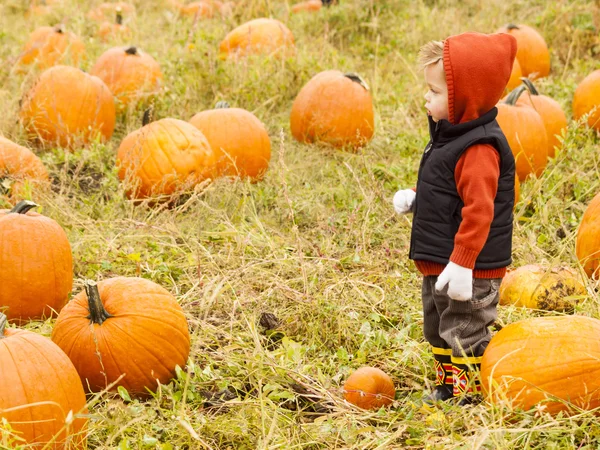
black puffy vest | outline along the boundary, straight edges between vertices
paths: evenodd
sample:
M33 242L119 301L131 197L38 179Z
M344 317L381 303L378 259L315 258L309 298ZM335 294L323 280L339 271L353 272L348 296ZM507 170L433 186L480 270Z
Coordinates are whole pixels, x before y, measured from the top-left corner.
M475 263L475 269L491 269L505 267L511 263L515 170L515 161L508 143L496 120L497 108L493 109L475 120L455 125L443 119L436 123L429 117L429 125L431 138L425 150L419 168L415 202L412 207L414 215L411 236L410 259L436 262L442 264L447 264L454 247L454 239L462 219L462 210L463 204L458 193L455 181L455 167L462 153L474 144L490 144L498 151L500 158L500 175L497 192L494 202L494 216L488 238Z

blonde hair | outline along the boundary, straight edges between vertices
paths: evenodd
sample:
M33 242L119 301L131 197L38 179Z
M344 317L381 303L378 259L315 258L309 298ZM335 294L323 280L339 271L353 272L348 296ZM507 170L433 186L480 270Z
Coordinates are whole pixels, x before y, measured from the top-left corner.
M424 68L429 65L434 64L438 62L443 59L444 41L431 41L421 47L419 51L418 60L421 67Z

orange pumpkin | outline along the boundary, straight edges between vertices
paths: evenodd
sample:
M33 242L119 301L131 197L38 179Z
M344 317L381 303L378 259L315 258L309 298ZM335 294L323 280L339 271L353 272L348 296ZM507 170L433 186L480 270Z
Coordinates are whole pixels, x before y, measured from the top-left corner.
M519 176L515 176L515 187L514 185L515 191L515 195L514 206L516 209L516 206L520 198L520 183L518 177Z
M271 154L271 145L269 136L262 122L251 112L238 108L230 108L226 102L219 102L214 109L201 112L193 116L189 122L200 130L206 137L215 154L216 161L216 175L239 177L248 177L255 181L262 179L269 165Z
M365 366L360 368L351 374L343 385L344 398L349 402L363 409L376 409L391 404L395 397L395 388L392 380L386 373L377 368Z
M586 114L590 113L587 120L588 126L600 131L600 70L595 70L582 80L575 90L573 101L573 113L576 121Z
M5 419L13 430L0 426L3 443L17 442L20 448L79 449L86 448L87 410L84 390L75 368L63 351L50 340L33 332L6 327L6 317L0 312L0 423ZM16 448L9 444L9 448Z
M32 0L28 9L26 13L26 18L45 16L54 13L57 7L63 6L63 0Z
M10 199L22 198L30 188L39 189L44 189L49 187L49 175L42 161L30 150L11 141L1 136L0 137L0 191L8 190Z
M374 116L372 100L367 84L358 75L351 73L344 74L336 70L329 70L320 73L315 76L301 89L293 103L290 117L291 131L295 139L301 142L319 142L331 145L335 147L347 147L356 148L364 145L372 138L374 131Z
M576 241L576 254L585 271L589 277L596 279L600 279L600 192L591 201L583 215L578 231Z
M517 88L511 92L505 100L497 105L498 109L497 120L510 145L512 152L515 157L517 175L520 181L524 181L528 175L533 174L540 176L546 166L548 157L548 143L547 134L543 119L535 109L523 103L518 103L518 99L523 90Z
M511 34L517 39L517 53L516 57L520 65L523 76L533 79L545 77L549 75L550 71L550 55L547 44L541 34L533 28L527 25L520 25L508 24L498 31Z
M579 316L558 316L556 317L539 317L518 321L503 328L492 338L483 355L481 366L481 383L483 391L491 402L527 410L537 406L552 414L562 411L577 412L569 409L569 404L582 409L594 409L600 406L600 320Z
M283 24L279 20L264 18L260 18L249 21L229 32L220 44L219 50L221 59L245 56L252 54L265 54L269 55L278 54L282 54L295 49L293 33Z
M103 141L111 138L114 129L116 118L114 99L110 91L103 81L76 68L67 66L55 66L42 73L38 80L25 97L20 112L20 119L27 132L30 139L35 140L44 147L56 144L66 148L87 144L99 136Z
M213 3L208 1L201 1L197 2L194 2L186 5L182 5L179 10L180 14L187 16L202 18L209 18L213 17L215 6L217 7L220 5L213 5Z
M52 331L52 339L71 359L85 387L92 392L101 391L124 375L113 389L123 385L130 393L141 396L147 395L147 390L155 391L159 383L168 383L175 374L176 366L185 367L190 349L190 338L187 322L182 308L168 291L150 280L139 278L117 277L98 282L86 281L84 290L74 297L61 312Z
M321 0L309 0L294 4L292 7L292 13L307 12L311 12L318 11L322 8L323 4Z
M520 65L517 59L514 59L513 65L511 73L510 78L506 87L506 90L511 91L517 87L521 84L521 78L523 74L522 73Z
M100 22L107 20L112 20L118 12L119 13L127 17L135 15L136 11L134 5L124 2L120 2L110 3L106 2L101 4L97 7L91 10L87 15L88 18L95 21Z
M200 130L189 123L177 119L167 118L148 124L126 136L119 147L117 156L118 176L126 185L128 197L138 199L162 195L169 195L192 187L198 183L214 175L216 159L210 144Z
M120 39L131 38L132 34L131 29L127 25L123 25L123 16L120 8L117 8L115 23L108 21L103 21L100 25L98 32L99 39L103 42L107 42L112 39Z
M98 77L105 83L117 100L118 107L122 109L126 106L142 102L158 93L162 86L163 76L159 65L153 57L131 45L130 47L118 47L112 48L103 53L90 71L90 74Z
M21 201L12 210L0 210L0 236L3 236L0 258L0 308L11 321L22 322L32 319L46 318L61 310L67 301L72 287L73 271L71 248L65 232L58 223L49 218L30 210L38 205L29 201Z
M74 33L65 30L64 25L59 25L54 27L44 26L37 29L31 34L22 53L19 57L17 63L17 67L19 71L24 71L34 64L41 70L60 64L67 64L78 66L85 53L85 47L83 42Z

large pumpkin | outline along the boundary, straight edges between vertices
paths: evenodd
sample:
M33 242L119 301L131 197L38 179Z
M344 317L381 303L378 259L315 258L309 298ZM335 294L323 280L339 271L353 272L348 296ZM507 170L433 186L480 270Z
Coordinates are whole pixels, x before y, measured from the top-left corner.
M220 44L219 50L221 60L230 57L244 56L252 54L280 54L295 48L293 34L284 24L277 20L265 18L260 18L252 20L241 25L229 32Z
M6 327L6 317L0 312L0 435L6 442L11 440L22 445L27 443L26 448L63 449L73 449L86 448L87 411L85 394L79 377L72 363L59 347L50 340L33 332ZM2 428L2 420L7 421L12 431Z
M0 136L0 193L7 193L10 199L21 198L25 195L29 189L43 189L49 187L49 175L42 161L30 150L11 141L4 137Z
M372 100L367 84L358 75L351 73L345 74L336 70L330 70L319 73L315 76L301 89L293 103L290 117L291 131L295 139L301 142L321 142L337 147L349 147L356 148L364 145L372 138L374 131L374 116Z
M88 18L98 22L102 22L108 20L112 20L117 13L127 17L135 15L136 11L134 5L124 2L120 2L110 3L106 2L99 5L99 6L89 11L87 15Z
M85 53L85 47L81 39L71 32L66 30L62 24L54 27L44 26L37 29L31 34L26 44L24 49L17 62L18 69L22 71L33 64L38 68L43 70L56 65L63 64L78 66Z
M587 121L588 126L600 131L600 70L595 70L582 80L575 90L573 101L573 112L575 119L579 120L584 115L594 111L593 113L589 114Z
M506 90L511 91L517 87L521 84L522 73L519 62L515 58L513 65L511 73L510 78L506 87Z
M579 260L588 276L596 279L600 279L600 192L591 201L583 215L578 231L576 241L576 253Z
M343 385L344 398L349 402L363 409L376 409L392 403L395 397L395 388L393 382L389 376L380 369L366 366L358 369L351 374Z
M511 34L517 39L517 52L516 59L518 60L523 76L533 79L549 76L550 70L550 55L547 44L539 32L530 26L521 24L520 25L508 24L500 29L499 32L503 32Z
M159 383L168 383L175 374L176 365L183 368L186 364L190 349L190 339L187 322L182 308L168 291L150 280L132 277L116 277L99 282L87 281L84 290L73 298L61 312L52 331L52 339L70 358L80 376L84 386L92 392L102 391L123 376L116 386L123 386L131 393L142 396L147 395L147 389L155 391Z
M97 137L107 140L111 137L115 126L116 116L114 100L110 91L103 81L76 68L67 66L56 66L44 71L26 96L21 107L20 118L30 139L37 141L42 146L57 145L68 148L87 144Z
M22 201L10 210L0 210L0 236L3 236L0 257L0 307L11 321L23 321L48 317L61 310L67 301L72 287L73 271L71 248L65 232L54 220L29 210L38 205L29 201Z
M195 115L190 119L190 123L198 128L206 137L215 153L217 175L247 177L255 181L263 178L264 174L268 168L271 155L271 145L269 136L262 122L251 112L238 108L230 108L226 102L219 102L215 109L204 111Z
M499 293L501 305L513 305L542 310L571 311L577 302L586 295L586 288L575 271L567 267L561 267L548 269L536 264L523 266L508 272L502 281Z
M188 189L208 178L214 176L216 159L213 150L203 133L191 124L177 119L167 118L146 125L126 136L119 147L117 156L118 176L126 185L128 195L133 198L142 198L172 194L177 191Z
M540 176L546 166L548 157L548 143L547 134L543 119L537 111L530 106L517 101L523 90L518 88L511 92L505 101L498 103L498 113L497 120L510 145L512 152L515 157L517 175L520 181L524 181L528 175L533 174Z
M138 103L157 93L162 85L163 76L159 65L153 57L135 47L117 47L110 49L103 53L92 68L90 74L96 76L104 81L117 100L120 107Z
M481 366L481 382L482 388L489 400L495 403L509 404L513 407L528 410L536 405L553 414L562 411L569 411L569 403L580 409L593 409L600 406L600 320L579 316L557 316L532 318L513 323L503 328L492 338L483 355Z

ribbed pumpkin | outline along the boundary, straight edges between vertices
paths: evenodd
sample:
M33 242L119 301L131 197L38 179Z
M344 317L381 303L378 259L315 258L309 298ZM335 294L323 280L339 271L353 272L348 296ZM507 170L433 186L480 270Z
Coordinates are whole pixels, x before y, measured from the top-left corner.
M583 409L593 409L600 406L600 320L581 316L560 316L558 317L540 317L523 320L506 326L492 338L483 356L481 366L481 385L489 400L495 403L512 404L512 407L527 410L537 405L552 414L569 410L568 405L555 399L561 399Z
M100 24L98 32L99 39L103 42L107 42L113 39L121 39L131 38L132 34L131 30L128 26L123 24L123 16L120 8L117 8L116 13L115 22L104 21Z
M107 20L112 20L118 12L124 16L127 17L135 15L136 11L134 5L124 2L120 2L110 3L106 2L101 4L97 7L89 11L87 15L88 18L95 21L100 22Z
M226 102L218 102L215 109L200 112L190 119L190 123L196 127L205 135L215 154L216 162L216 176L248 177L255 181L263 178L264 174L268 168L271 155L271 145L269 136L262 122L251 112L238 108L230 108Z
M546 268L536 264L523 266L508 272L502 281L499 293L501 305L512 305L550 311L572 311L575 304L586 295L586 289L577 273L572 269L565 267Z
M392 380L385 372L378 368L365 366L358 369L351 374L343 385L344 398L349 402L363 409L375 409L391 404L395 397L395 388Z
M71 32L66 30L63 25L58 25L54 27L45 26L38 28L31 34L25 47L17 62L18 70L23 71L33 64L39 69L43 70L56 65L64 64L78 66L85 54L85 47L81 39Z
M546 130L543 119L537 111L530 106L517 101L523 91L518 88L511 92L503 102L498 103L498 113L497 120L509 143L516 162L516 171L520 181L524 181L528 175L533 173L537 176L541 175L547 163L548 155L548 143Z
M21 198L25 195L29 189L43 189L49 187L49 175L42 161L30 150L11 141L4 137L0 136L0 193L7 192L9 199Z
M367 85L358 75L351 73L345 73L335 70L329 70L320 73L315 76L301 89L293 103L290 117L291 131L295 139L301 142L318 142L327 144L337 147L349 147L356 148L364 145L372 138L374 131L374 117L372 99Z
M0 210L0 234L3 238L0 256L0 307L10 320L17 322L48 317L52 316L54 311L59 312L66 303L72 287L73 271L71 248L65 232L58 223L49 218L30 210L38 205L30 201L22 201L10 210Z
M521 83L522 72L519 63L517 59L514 59L513 65L511 73L510 78L506 87L506 90L511 91L515 88L519 86Z
M25 97L20 112L20 118L30 138L43 146L51 146L57 144L62 147L71 148L77 145L85 145L99 136L101 140L107 140L112 136L116 119L114 99L110 91L103 81L76 68L67 66L56 66L44 71Z
M203 133L191 124L177 119L167 118L149 124L129 134L122 142L118 150L117 161L119 178L126 183L127 192L130 197L138 199L162 195L169 195L192 187L196 184L214 175L216 159L213 150Z
M547 44L539 32L530 26L522 24L518 25L512 24L507 24L498 31L511 34L517 39L517 53L516 57L520 65L522 75L531 79L535 79L548 76L550 72L550 55Z
M92 68L90 74L98 77L104 82L118 101L117 106L121 108L141 102L158 93L162 85L163 77L159 64L153 57L133 46L128 47L118 47L112 48L103 53Z
M0 422L5 419L13 430L12 437L8 431L2 431L1 436L5 443L10 440L21 445L27 443L26 448L63 449L81 449L86 448L87 411L85 394L79 377L69 358L50 340L33 332L6 327L6 317L0 312ZM68 416L72 414L74 419L69 423Z
M576 241L576 253L579 260L588 276L595 279L600 279L600 192L591 201L583 215L578 231Z
M221 59L232 57L244 56L252 54L265 54L269 55L278 54L282 54L288 51L295 49L293 33L283 24L279 20L264 18L260 18L252 20L241 25L229 32L220 44L219 50Z
M582 80L575 90L573 101L573 112L575 119L579 120L584 115L590 113L595 107L595 111L589 115L587 120L588 126L600 131L600 70L595 70Z
M309 12L319 11L322 8L323 4L321 0L308 0L298 3L297 3L292 6L292 13Z
M150 280L132 277L117 277L98 282L86 281L84 290L73 298L61 312L52 331L52 339L70 358L78 372L85 388L93 392L101 391L124 375L117 385L125 387L129 393L141 396L147 395L147 389L155 391L159 382L165 384L173 378L176 366L185 367L190 349L190 339L187 322L182 308L168 291Z

